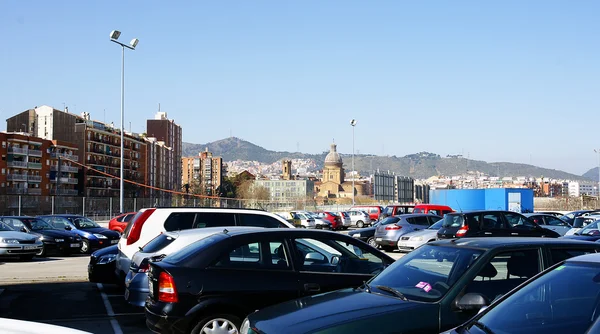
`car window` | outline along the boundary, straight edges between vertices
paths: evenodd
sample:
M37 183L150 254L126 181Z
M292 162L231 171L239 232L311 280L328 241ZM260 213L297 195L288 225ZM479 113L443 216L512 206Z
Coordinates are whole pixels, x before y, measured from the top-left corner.
M567 226L567 224L563 221L557 218L549 216L546 216L545 219L547 225L554 226Z
M455 215L448 215L444 216L443 223L443 227L447 228L451 228L462 227L464 223L464 218L461 214L457 214Z
M356 244L339 240L323 239L302 238L293 240L296 248L297 256L301 271L358 274L372 275L383 271L383 262L381 258L377 256L367 249Z
M74 217L73 219L73 223L76 227L80 229L93 228L98 228L100 227L97 223L86 217Z
M438 230L442 227L443 223L443 220L438 220L438 221L429 227L428 229ZM436 216L435 218L437 218Z
M9 225L2 222L0 222L0 231L14 231L14 229L12 229Z
M597 220L589 224L579 231L578 234L582 235L595 236L600 235L599 225L600 221L600 220Z
M429 219L430 224L436 223L441 220L442 220L442 217L436 216L430 216L426 217ZM440 225L441 227L441 222Z
M167 234L160 234L145 245L142 247L141 251L147 253L154 253L159 251L163 249L172 243L175 239L174 237L166 235Z
M500 229L504 228L504 224L502 219L500 215L496 213L488 213L483 215L482 220L480 226L481 230L485 230Z
M271 241L269 242L251 242L236 246L224 255L219 257L218 261L213 266L219 268L244 269L286 269L290 268L287 254L283 242L279 241Z
M388 217L384 219L380 222L380 225L384 225L393 224L397 223L400 219L400 218L391 216L393 217Z
M73 227L69 220L61 217L45 217L42 219L46 221L49 223L53 226L58 229L64 229L68 226L69 226Z
M520 333L524 334L535 333L587 333L587 328L598 318L598 302L597 298L600 294L600 286L598 277L600 277L600 268L598 264L568 262L552 270L548 271L542 276L520 289L497 305L487 311L484 315L477 319L481 327L486 328L486 332L493 333Z
M436 209L431 209L427 212L430 214L439 215L439 211Z
M411 224L426 226L430 226L429 221L426 216L415 216L417 217L412 217L406 218L410 225Z
M476 276L466 287L465 293L477 293L483 295L490 302L509 291L513 288L540 272L539 263L539 249L523 250L500 253L481 267Z
M525 217L515 213L510 213L506 212L508 213L504 213L504 215L507 220L507 221L511 227L516 228L529 228L531 229L536 227L536 225L531 221Z
M165 221L164 226L166 231L175 231L196 228L215 227L236 226L234 214L228 213L206 212L173 212L169 216Z
M45 221L37 218L23 218L22 221L24 223L31 229L34 230L45 230L54 229L54 227Z
M17 231L22 231L20 230L26 226L20 221L20 220L12 218L3 218L3 222L10 226L12 228Z
M596 249L592 248L551 248L550 251L552 264L555 264L564 260L568 259L572 257L583 255L591 253L597 253Z
M282 223L274 218L269 216L264 215L252 214L239 214L240 220L239 225L244 226L262 227L269 228L278 228L282 227L283 228L288 227ZM308 219L304 215L298 214L303 219Z

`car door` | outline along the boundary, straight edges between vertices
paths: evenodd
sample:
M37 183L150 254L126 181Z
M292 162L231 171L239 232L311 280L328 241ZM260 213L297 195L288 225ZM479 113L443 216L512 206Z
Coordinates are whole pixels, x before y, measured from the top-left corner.
M505 223L503 218L500 213L496 212L489 212L487 213L482 213L480 217L480 230L477 232L479 237L501 237L508 236L508 231Z
M568 231L572 228L567 223L555 217L551 216L543 216L543 217L545 224L545 228L549 229L558 233L561 235L565 235L567 231Z
M539 237L543 235L543 229L538 225L537 225L531 220L517 213L511 212L505 212L504 216L508 225L509 236L532 237Z
M299 274L299 287L302 295L311 295L351 287L358 287L382 270L394 261L380 252L376 253L367 248L365 244L352 240L338 238L334 235L330 237L306 238L293 238L291 244L294 251L295 266Z

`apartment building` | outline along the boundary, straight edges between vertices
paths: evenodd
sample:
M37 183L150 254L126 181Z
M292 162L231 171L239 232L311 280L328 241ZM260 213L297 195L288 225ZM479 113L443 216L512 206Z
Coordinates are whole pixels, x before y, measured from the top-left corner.
M164 142L156 140L158 138L147 137L145 139L147 143L147 154L146 181L145 183L151 187L147 191L147 196L154 198L157 196L164 198L170 198L171 194L166 192L162 192L154 188L173 190L179 191L182 190L174 185L173 175L174 165L167 162L174 161L174 152L172 148L167 146Z
M165 167L164 171L166 179L165 188L172 190L181 190L182 180L182 166L180 162L182 161L182 128L171 119L168 119L166 112L160 112L160 111L155 114L155 118L147 120L146 125L147 129L146 132L148 138L155 138L157 142L162 142L164 146L171 148L172 153L165 156Z
M223 161L221 157L215 157L207 149L203 152L200 152L198 157L185 157L181 159L182 181L182 185L188 185L192 192L199 194L210 196L218 196L218 189L221 185L224 173L225 175Z

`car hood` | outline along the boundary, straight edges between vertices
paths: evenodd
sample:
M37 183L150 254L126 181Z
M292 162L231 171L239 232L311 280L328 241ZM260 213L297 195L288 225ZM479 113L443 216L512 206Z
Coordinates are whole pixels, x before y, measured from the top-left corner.
M365 228L357 229L348 233L348 235L352 235L358 233L370 231L373 231L377 228L375 227L369 227Z
M100 227L96 227L98 228L91 228L81 229L79 230L83 231L94 234L94 233L99 234L105 235L106 237L113 238L119 238L119 233L114 231L112 231L106 228Z
M403 236L406 237L420 237L418 236L425 238L435 238L437 235L438 230L428 229L423 229L425 230L421 230L408 233Z
M438 332L439 306L435 304L407 301L385 295L364 292L360 290L350 289L344 289L328 293L307 297L265 308L249 316L252 326L265 333L303 333L321 331L330 328L342 329L347 328L348 332L365 332L372 331L374 323L383 326L387 323L391 325L390 332L411 332L417 330L425 332ZM388 330L378 327L376 332L387 332ZM434 326L430 328L422 326Z
M600 235L593 236L585 235L568 235L570 236L565 236L562 238L577 240L589 241L593 241L600 240Z
M46 229L42 230L36 230L32 231L32 234L42 235L45 236L57 238L63 238L74 237L74 234L65 230L51 229Z
M92 252L92 256L98 257L113 254L115 255L118 254L119 250L118 249L118 245L114 245L112 246L106 247L96 251L93 254Z
M36 240L37 238L31 234L15 231L1 231L0 234L0 238L7 238L21 240Z

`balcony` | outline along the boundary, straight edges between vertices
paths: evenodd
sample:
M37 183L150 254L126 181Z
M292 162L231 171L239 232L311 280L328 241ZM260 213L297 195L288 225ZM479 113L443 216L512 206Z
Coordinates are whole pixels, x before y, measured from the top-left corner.
M60 177L59 179L59 183L62 184L78 184L78 179L74 178L64 177ZM49 180L52 183L56 183L57 181L56 177Z
M23 161L8 161L7 163L7 167L22 168L26 168L28 167L28 163Z
M25 174L7 174L7 181L27 181L27 175Z
M78 168L77 167L62 165L60 169L61 172L71 172L76 173L78 172ZM56 165L51 165L50 168L51 171L58 171L58 166Z
M39 188L28 188L27 190L27 194L34 195L41 195L41 190L43 189Z
M41 182L42 180L42 176L38 175L27 175L27 181L32 182Z
M28 168L33 169L41 169L42 167L42 163L30 162L27 163Z
M58 158L71 160L74 161L78 161L79 159L80 158L76 155L69 154L60 152L55 152L51 153L51 158L53 158L58 159Z
M8 153L11 154L27 155L28 154L28 150L27 148L9 147L8 148Z
M6 189L6 193L9 194L26 194L26 192L27 188L21 188L11 187L7 187Z
M76 196L78 195L78 190L74 189L51 189L51 195L57 195Z
M42 157L42 151L40 150L29 149L28 151L28 155L31 156L38 157Z

